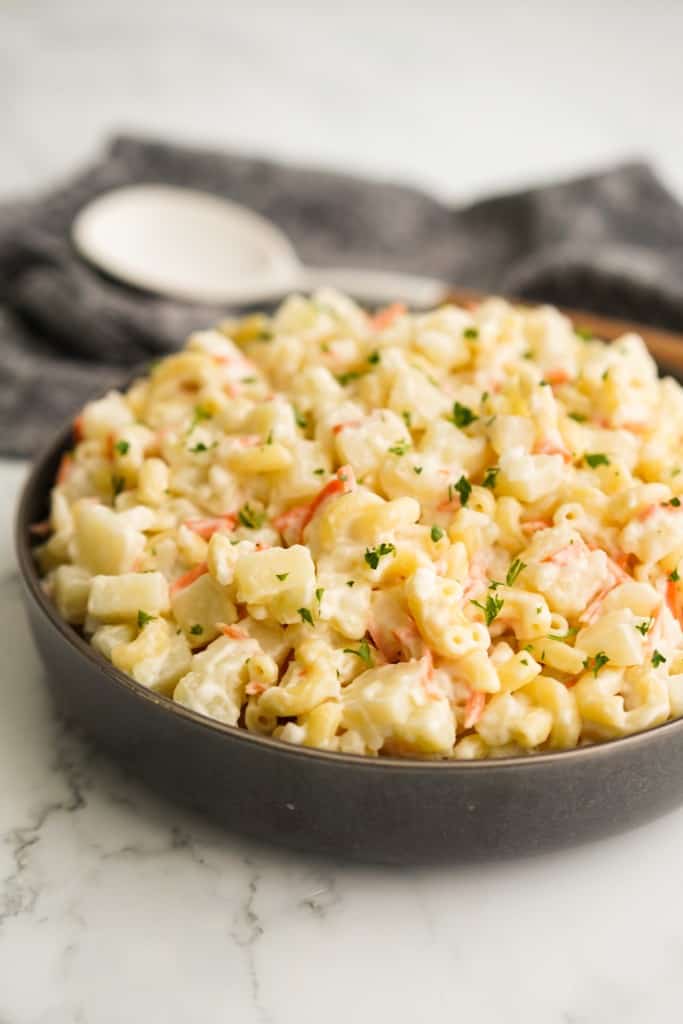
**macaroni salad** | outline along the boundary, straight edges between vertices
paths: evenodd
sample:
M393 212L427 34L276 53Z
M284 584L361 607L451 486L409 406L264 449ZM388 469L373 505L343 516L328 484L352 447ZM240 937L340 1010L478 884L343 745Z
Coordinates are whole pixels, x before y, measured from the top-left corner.
M297 744L354 754L473 759L556 750L627 735L683 714L683 553L682 390L674 380L660 378L640 336L629 334L608 345L577 330L553 308L521 309L494 298L470 310L451 305L413 315L397 304L373 316L336 291L321 291L313 297L290 296L271 317L255 315L192 334L183 350L162 360L124 394L115 391L87 405L74 423L75 448L63 457L36 553L47 591L64 619L80 628L99 652L140 684L212 719Z

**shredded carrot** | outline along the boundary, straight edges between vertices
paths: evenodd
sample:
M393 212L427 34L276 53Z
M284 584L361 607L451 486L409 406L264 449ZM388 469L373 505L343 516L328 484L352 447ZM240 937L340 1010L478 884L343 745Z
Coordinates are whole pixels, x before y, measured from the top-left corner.
M77 443L83 440L84 436L83 427L83 415L81 414L74 419L73 424L73 432L74 438Z
M341 496L355 488L355 479L352 467L347 465L338 469L334 478L327 483L311 502L300 506L295 506L275 518L273 522L275 526L280 532L289 531L297 538L301 538L303 532L323 502L334 496Z
M56 481L57 485L65 484L70 476L73 464L73 459L71 453L64 453L61 458L56 477Z
M332 432L335 436L345 429L350 428L355 428L361 426L361 421L357 420L353 420L349 421L346 421L336 424L332 427Z
M544 372L544 378L550 385L559 385L567 382L570 380L570 376L568 372L562 368L558 368Z
M191 518L184 521L184 525L198 535L208 540L214 533L223 528L230 531L235 528L237 521L236 516L232 514L219 515L219 516L200 518Z
M261 435L243 435L235 439L238 447L244 448L257 446L263 443Z
M566 463L570 463L572 459L571 453L561 444L550 440L545 440L537 443L534 447L533 454L560 455Z
M51 531L51 525L49 519L48 519L29 525L29 532L34 535L39 536L47 536Z
M245 693L250 696L255 695L259 695L267 690L268 688L267 684L252 679L245 687Z
M233 625L219 624L222 633L232 639L243 640L249 639L249 634L244 630L237 626Z
M472 728L480 719L485 707L486 698L483 692L471 689L469 696L465 705L465 714L463 724L465 729Z
M666 604L675 619L680 622L680 604L678 588L675 582L671 580L667 580L666 599Z
M651 504L646 506L641 510L639 512L636 517L640 522L644 522L648 520L653 517L657 510L659 506L656 504Z
M552 524L549 520L537 519L539 520L530 520L520 523L520 527L523 532L529 534L542 530L550 528Z
M387 328L400 316L407 312L407 308L404 303L396 302L379 311L369 319L369 325L375 331L380 331Z
M105 454L108 459L112 460L114 456L114 435L110 433L106 435L105 444Z
M204 574L208 572L208 568L207 563L203 562L194 567L171 583L170 590L172 595L187 587Z

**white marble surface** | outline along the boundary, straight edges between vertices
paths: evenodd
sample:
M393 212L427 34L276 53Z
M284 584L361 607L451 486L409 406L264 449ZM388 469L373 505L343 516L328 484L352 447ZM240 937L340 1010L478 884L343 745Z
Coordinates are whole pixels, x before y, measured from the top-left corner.
M483 1024L667 1024L679 1019L683 954L683 811L622 837L561 854L482 867L391 870L322 862L234 838L159 801L61 727L52 714L12 573L10 517L23 466L0 466L0 1024L108 1024L143 1021L264 1024L465 1019ZM0 1L0 195L41 186L83 160L109 131L125 127L238 146L418 181L448 195L471 195L640 153L658 162L665 178L683 195L683 161L678 110L683 74L679 53L683 15L681 3L465 4L247 3L5 0Z

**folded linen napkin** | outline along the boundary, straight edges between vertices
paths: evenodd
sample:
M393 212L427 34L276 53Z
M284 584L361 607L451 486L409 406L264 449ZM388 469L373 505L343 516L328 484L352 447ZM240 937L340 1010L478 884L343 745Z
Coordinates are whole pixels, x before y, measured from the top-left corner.
M136 364L180 346L190 329L210 324L227 310L152 297L106 279L79 259L68 238L73 217L88 200L113 187L148 181L191 186L236 200L272 219L290 237L303 261L316 266L337 265L391 269L437 276L459 285L502 292L683 329L683 209L645 164L630 163L570 181L488 199L455 209L416 189L233 154L129 137L115 138L98 161L65 185L36 200L0 204L0 454L29 456L48 438L53 428L91 395L126 378Z

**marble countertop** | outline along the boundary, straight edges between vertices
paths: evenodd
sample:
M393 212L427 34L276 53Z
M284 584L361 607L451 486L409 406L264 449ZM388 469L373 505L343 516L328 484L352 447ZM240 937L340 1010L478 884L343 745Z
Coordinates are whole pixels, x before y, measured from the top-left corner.
M261 1024L460 1020L491 1024L666 1024L678 1018L683 985L682 810L633 833L570 851L498 864L418 870L353 866L288 853L226 834L150 794L54 718L22 608L11 546L11 508L26 467L0 461L0 1024L114 1024L143 1021ZM6 0L0 7L0 126L3 134L0 197L42 186L82 162L111 131L127 129L229 145L414 181L448 196L467 196L578 171L637 153L656 162L667 182L683 195L683 148L672 143L683 79L680 51L683 6L677 3L513 4L485 0L475 5L424 0L418 5L316 2L225 4L218 0L101 4L80 0Z

